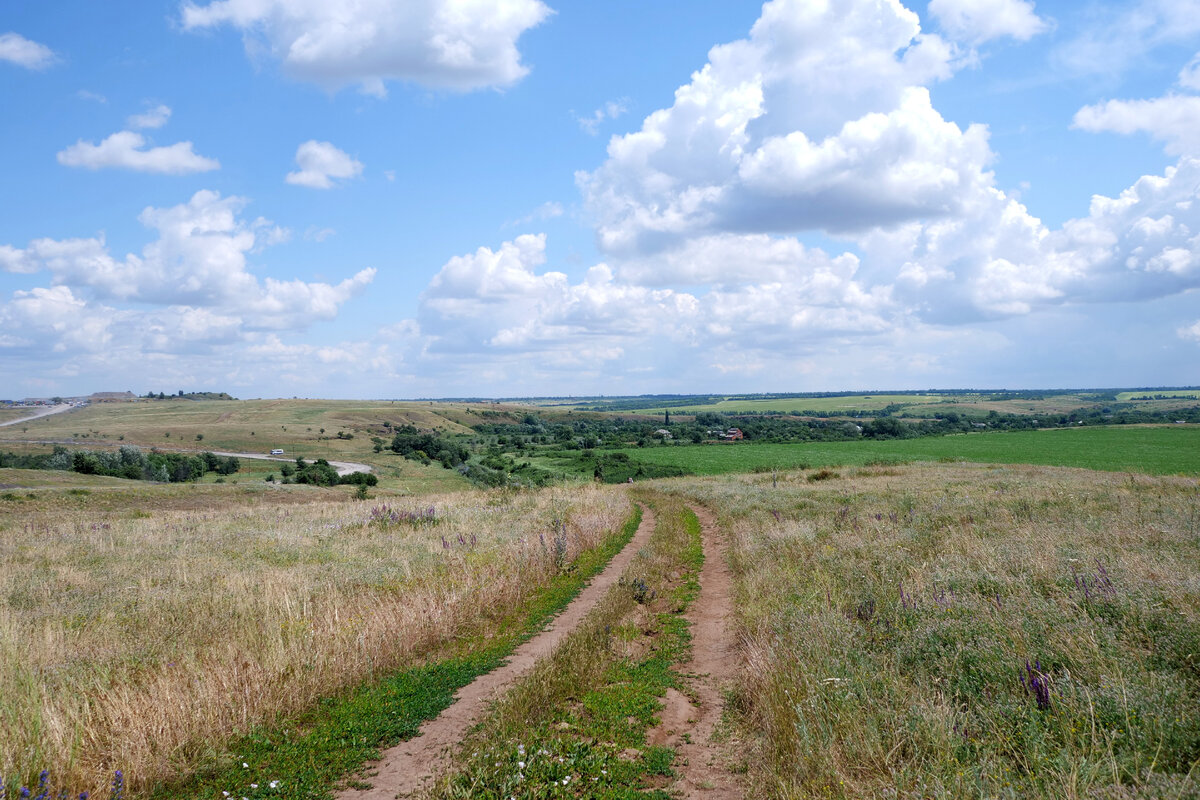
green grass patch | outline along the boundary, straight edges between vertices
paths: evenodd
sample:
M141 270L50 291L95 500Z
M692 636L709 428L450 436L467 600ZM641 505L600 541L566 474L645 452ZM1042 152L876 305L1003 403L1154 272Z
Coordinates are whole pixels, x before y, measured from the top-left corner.
M687 654L689 646L688 622L680 615L699 591L698 574L705 558L700 544L698 520L678 499L658 497L654 502L659 524L649 546L641 552L620 582L563 645L505 698L477 732L462 745L461 768L438 783L430 795L434 800L581 797L609 800L640 798L669 799L665 788L674 773L675 750L647 744L647 733L657 722L666 688L681 685L676 666Z
M477 638L462 643L446 658L406 670L339 697L329 698L304 716L270 728L258 729L228 745L227 751L191 776L157 787L149 794L153 798L222 798L225 791L233 796L251 798L285 797L304 800L332 797L334 785L380 755L380 751L415 735L423 721L434 718L451 703L454 693L477 677L500 666L516 646L543 628L633 536L641 520L640 506L625 524L599 547L584 552L547 586L534 593L527 606L509 619L501 620L492 639Z
M886 481L768 482L717 478L670 484L719 510L729 537L746 658L734 702L754 784L765 797L812 798L1190 798L1200 796L1200 603L1200 497L1192 480L1060 471L915 465L901 468Z
M957 460L987 463L1047 465L1151 474L1200 474L1200 426L1182 425L1178 426L1117 426L1054 430L984 433L902 440L865 440L842 442L779 444L742 443L717 445L679 445L629 449L622 452L639 461L682 468L699 476L781 469L867 464L879 461L924 461Z

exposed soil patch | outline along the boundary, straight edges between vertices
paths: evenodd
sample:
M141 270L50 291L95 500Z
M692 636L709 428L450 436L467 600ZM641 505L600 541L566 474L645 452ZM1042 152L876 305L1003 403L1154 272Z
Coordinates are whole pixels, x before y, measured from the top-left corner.
M386 800L413 795L444 769L449 756L468 730L482 719L488 704L530 671L541 658L550 654L565 637L578 626L586 615L617 581L640 549L646 546L655 527L654 515L650 507L643 507L643 515L638 529L633 538L551 624L547 629L517 648L504 666L480 677L457 693L455 702L435 719L423 724L417 736L384 752L381 759L364 778L373 785L368 789L346 789L338 793L337 800Z
M691 698L672 689L667 692L660 725L648 733L649 743L676 747L678 755L674 766L678 777L669 788L671 793L687 798L711 798L715 800L740 800L743 796L741 782L725 746L714 740L723 712L723 691L736 677L736 644L732 627L732 577L726 561L725 548L712 513L702 506L692 506L701 524L705 561L700 577L700 593L684 616L692 623L692 660L682 666L688 675L686 689Z

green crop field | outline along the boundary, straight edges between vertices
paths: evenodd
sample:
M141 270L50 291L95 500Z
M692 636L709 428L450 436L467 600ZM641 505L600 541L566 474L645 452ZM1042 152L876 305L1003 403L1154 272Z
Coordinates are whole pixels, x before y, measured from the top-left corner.
M1135 402L1144 398L1153 398L1159 395L1165 398L1196 399L1200 399L1200 390L1173 390L1165 389L1163 390L1147 390L1122 392L1117 395L1118 400L1122 402Z
M1030 464L1158 474L1200 474L1200 426L1126 426L975 434L902 440L872 440L803 444L769 444L685 445L626 449L626 453L640 461L679 466L696 474L709 475L799 466L860 465L879 460L928 461L951 459L985 463Z

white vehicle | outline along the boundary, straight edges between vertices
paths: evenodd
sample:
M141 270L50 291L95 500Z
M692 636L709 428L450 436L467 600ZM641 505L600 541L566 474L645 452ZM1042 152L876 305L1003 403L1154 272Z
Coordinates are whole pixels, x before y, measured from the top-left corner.
M284 449L272 449L269 454L274 456L278 455L284 455Z

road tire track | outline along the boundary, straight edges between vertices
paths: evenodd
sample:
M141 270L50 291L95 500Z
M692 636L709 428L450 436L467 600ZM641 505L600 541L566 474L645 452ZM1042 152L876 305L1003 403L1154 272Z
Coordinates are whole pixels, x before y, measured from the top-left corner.
M674 689L668 689L659 725L648 733L649 744L673 747L677 753L675 764L676 780L668 789L674 796L712 800L741 800L744 795L741 776L736 773L726 746L714 739L723 715L725 690L736 680L738 659L733 620L733 576L726 559L726 547L713 514L705 506L690 506L700 522L705 561L700 576L700 594L683 616L691 623L692 658L681 666L687 677L686 686L689 696Z
M647 506L642 506L643 516L634 537L546 629L518 647L503 667L481 676L457 693L455 701L436 718L423 724L416 736L384 752L380 761L368 769L369 789L348 788L336 793L337 800L390 800L413 795L444 770L450 756L470 728L481 721L490 703L532 670L540 659L550 654L614 585L640 549L647 545L655 525L655 513Z

